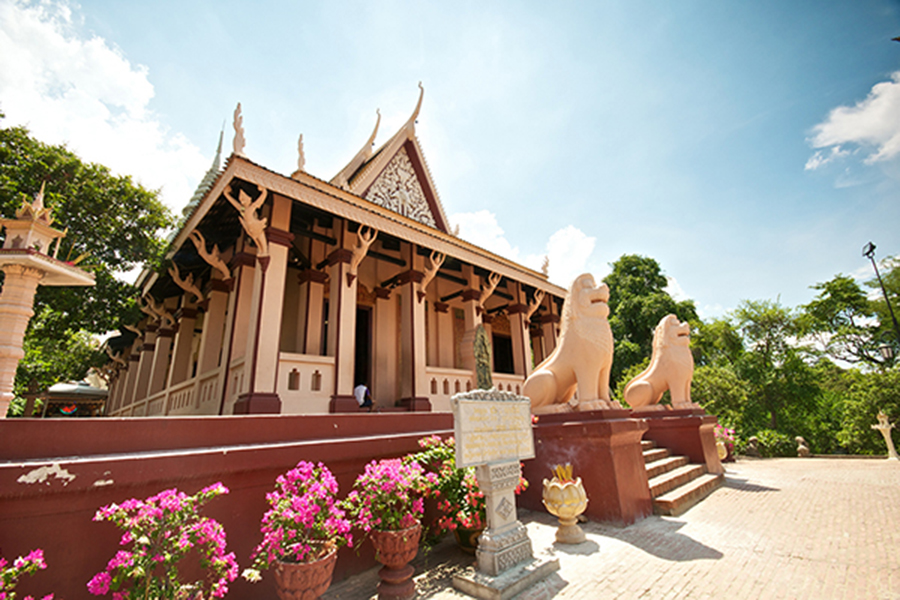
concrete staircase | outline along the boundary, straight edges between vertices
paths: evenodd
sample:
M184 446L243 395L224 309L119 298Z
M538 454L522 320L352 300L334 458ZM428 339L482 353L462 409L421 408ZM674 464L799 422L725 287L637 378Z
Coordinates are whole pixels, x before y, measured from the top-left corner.
M687 456L671 456L669 450L657 447L653 441L641 440L642 448L655 514L676 516L681 514L700 501L724 483L724 475L709 474L705 465L697 464L689 464Z

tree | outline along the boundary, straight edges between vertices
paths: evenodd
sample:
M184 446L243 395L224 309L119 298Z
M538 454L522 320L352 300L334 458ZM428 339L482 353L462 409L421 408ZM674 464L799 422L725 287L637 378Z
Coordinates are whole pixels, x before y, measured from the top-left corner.
M768 427L774 430L779 429L779 416L790 418L811 407L818 389L811 368L804 360L805 350L797 344L796 336L798 329L796 316L791 310L771 301L745 301L741 302L733 315L737 328L742 334L746 351L738 362L737 372L750 386L748 411L745 411L745 420L752 419L754 405L768 416Z
M49 145L35 140L24 127L0 127L0 215L11 219L24 198L31 198L45 183L45 205L52 209L55 225L69 228L60 246L59 258L88 256L79 266L85 266L95 274L96 286L87 288L40 287L35 300L35 314L48 316L40 321L40 336L58 341L71 338L84 332L99 334L137 319L136 292L134 287L116 278L140 264L159 260L166 243L160 233L174 222L168 210L158 199L157 192L147 190L132 181L130 177L112 175L106 167L83 162L64 146ZM63 366L67 359L64 352L53 359L44 357L52 363L45 371L59 373L57 381L72 372ZM43 375L26 370L17 372L16 389L20 394L32 376L44 382ZM26 345L35 344L36 324L26 332ZM46 354L56 352L45 345Z
M682 321L698 322L696 309L692 300L677 302L665 290L668 282L656 260L638 255L624 255L611 265L612 271L604 280L610 290L610 324L616 344L615 356L611 377L611 386L615 384L626 370L650 356L654 328L665 315L674 314Z
M739 332L728 318L720 318L705 322L699 322L695 324L691 333L691 346L696 366L717 366L734 367L739 361L744 353L743 341Z
M871 429L871 425L876 423L876 416L880 409L885 412L893 424L900 420L900 371L893 370L882 373L869 373L853 382L846 400L843 404L841 419L841 429L838 435L839 442L851 453L868 454L886 454L885 440L879 432ZM897 438L896 429L892 432L896 443Z
M817 284L811 287L821 292L809 303L801 307L802 312L798 320L799 332L814 337L827 355L835 359L850 363L865 363L871 365L883 366L884 362L878 347L882 338L880 331L882 327L876 317L876 309L863 290L851 277L839 274L829 281Z

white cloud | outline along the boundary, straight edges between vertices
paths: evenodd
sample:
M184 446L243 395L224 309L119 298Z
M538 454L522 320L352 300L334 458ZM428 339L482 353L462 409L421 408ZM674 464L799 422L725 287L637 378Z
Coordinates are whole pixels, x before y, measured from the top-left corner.
M64 143L85 160L106 165L115 173L129 175L151 189L162 188L162 200L177 212L186 203L211 161L182 135L170 132L148 108L154 92L146 67L134 65L104 39L79 33L71 5L63 0L32 3L19 0L0 0L0 108L6 115L5 125L21 124L27 126L35 137L53 145Z
M825 121L814 127L810 143L815 149L831 148L831 156L818 151L806 163L806 169L813 170L847 153L839 148L843 144L854 144L870 149L864 161L867 165L889 160L900 155L900 71L893 73L890 81L881 82L873 86L867 97L853 106L841 106L832 110Z
M596 238L586 234L576 227L570 225L550 235L547 245L547 254L549 258L549 280L567 288L576 277L586 271L586 264L594 249L596 242Z
M534 254L522 255L518 247L513 245L506 239L504 231L499 225L495 214L485 209L472 213L459 213L448 216L452 226L459 225L459 237L478 246L536 270L540 270L545 256L549 258L549 279L553 282L567 288L575 278L586 271L586 266L596 244L596 238L587 235L579 229L571 225L565 227L552 234L547 241L544 254Z
M820 150L815 152L813 156L809 158L804 168L806 170L815 170L838 159L848 156L851 152L844 150L843 151L839 145L831 148L831 152L827 153Z
M675 301L679 302L685 300L689 300L690 298L684 291L683 289L675 278L670 276L666 276L667 284L665 290Z

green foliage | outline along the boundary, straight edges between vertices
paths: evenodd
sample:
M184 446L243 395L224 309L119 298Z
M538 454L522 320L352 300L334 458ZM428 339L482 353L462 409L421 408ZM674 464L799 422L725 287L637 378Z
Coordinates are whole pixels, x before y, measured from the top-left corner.
M853 382L847 396L844 400L841 418L841 427L838 437L839 441L851 454L886 454L886 447L882 435L870 427L877 422L876 416L881 409L887 414L891 423L900 422L900 371L895 370L885 373L871 373Z
M764 429L757 432L756 436L759 442L758 446L761 456L766 457L792 457L796 456L796 445L793 439L789 436L783 433L769 429Z
M730 367L708 365L695 368L692 384L691 399L698 403L710 414L716 415L719 419L720 423L727 424L739 430L743 430L743 412L748 402L747 386Z
M668 282L659 265L654 259L637 255L623 255L612 265L612 271L604 280L610 290L610 324L616 344L615 356L611 376L611 387L622 379L625 371L651 354L653 330L662 318L669 314L674 314L682 321L696 322L698 319L693 301L676 302L665 290Z
M714 319L708 322L699 322L692 327L691 338L691 347L695 362L698 367L707 365L730 366L737 364L744 354L744 346L740 333L729 319Z
M813 301L803 306L798 322L799 330L805 335L813 336L824 349L826 354L836 359L850 363L862 362L878 366L883 365L884 361L878 348L882 338L879 323L873 320L876 309L860 286L850 277L839 274L831 280L811 286L820 292Z
M62 380L82 377L94 360L87 350L87 333L102 334L124 323L133 323L138 317L134 287L115 278L141 264L158 262L166 244L160 232L174 223L169 211L157 198L157 192L147 190L126 177L113 175L106 167L84 162L64 147L46 144L34 139L24 127L0 127L0 216L12 218L25 197L29 200L46 184L44 203L51 209L55 227L68 230L60 245L58 258L70 261L85 254L87 258L79 265L94 273L97 285L90 287L40 287L35 298L35 313L43 317L33 319L26 333L26 357L17 372L16 389L21 391L32 378L46 386Z
M613 398L621 402L624 406L628 406L624 401L624 390L628 383L645 369L649 366L650 359L647 357L641 361L631 365L622 373L617 383L614 391L612 392Z

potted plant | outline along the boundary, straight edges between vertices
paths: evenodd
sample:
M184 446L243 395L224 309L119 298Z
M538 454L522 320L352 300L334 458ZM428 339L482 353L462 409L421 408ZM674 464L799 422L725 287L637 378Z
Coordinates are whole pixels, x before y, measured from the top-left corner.
M19 578L24 575L31 575L46 568L42 549L34 549L25 556L18 556L11 565L0 556L0 600L15 600L16 596L15 587ZM43 597L42 600L53 600L53 593ZM23 600L34 600L33 596L26 596Z
M724 451L724 456L721 455L722 451L720 449L720 460L730 462L734 462L735 446L735 433L734 429L729 428L716 424L714 428L714 432L717 448L722 448Z
M95 575L86 586L93 595L104 595L113 591L113 598L193 600L224 597L228 590L228 584L237 577L238 567L233 553L226 553L226 536L223 526L213 519L199 515L200 508L211 499L228 493L227 487L218 482L189 497L176 489L166 490L145 500L129 499L120 505L114 503L98 509L93 521L111 521L124 531L119 545L129 548L118 551L105 570ZM206 569L206 579L184 583L180 581L179 564L193 549L197 551L201 568Z
M422 450L410 457L425 468L426 495L435 498L441 514L436 523L438 529L443 531L452 530L460 547L466 552L474 554L478 544L478 539L486 526L486 511L484 495L478 484L474 467L458 469L455 462L455 439L449 436L445 441L435 434L418 440ZM520 477L517 494L527 488L528 481Z
M352 543L351 525L336 499L338 483L325 464L300 461L296 467L276 479L275 490L266 496L270 509L263 515L261 526L263 541L254 549L252 566L241 574L246 579L253 582L261 580L260 571L272 569L278 596L284 600L299 598L317 598L327 590L330 585L339 547Z
M356 480L352 490L345 501L345 506L355 522L372 541L376 554L376 559L384 565L379 574L381 581L378 586L379 596L399 599L415 597L415 585L411 578L414 571L408 564L416 555L421 534L420 519L424 511L424 502L422 496L425 490L422 466L415 462L398 459L388 459L366 464L365 471Z

